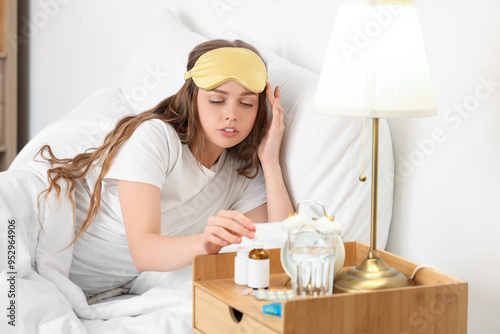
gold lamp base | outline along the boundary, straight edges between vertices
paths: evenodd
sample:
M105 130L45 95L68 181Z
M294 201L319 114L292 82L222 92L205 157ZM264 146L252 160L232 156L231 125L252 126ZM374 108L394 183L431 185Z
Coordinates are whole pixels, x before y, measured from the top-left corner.
M393 268L385 264L383 260L378 256L378 252L376 250L370 252L368 257L363 260L361 264L342 273L334 280L334 287L344 292L353 292L370 291L391 288L396 288L413 285L413 280L409 279L407 276Z
M376 249L377 205L378 165L379 119L374 117L373 122L372 159L372 194L371 198L372 202L371 211L371 231L370 250L367 256L361 264L339 275L334 281L334 287L339 290L346 292L370 291L382 289L403 287L413 285L413 281L403 274L393 268L386 265L379 255L379 253ZM367 180L365 175L361 181Z
M342 273L334 280L333 284L336 289L346 292L367 291L394 288L398 288L413 285L413 281L395 269L388 266L384 262L380 257L379 253L376 248L377 242L377 195L378 173L378 133L379 127L378 122L378 118L373 118L372 163L372 204L371 227L370 250L367 257L356 267L350 269ZM367 180L365 176L361 181Z

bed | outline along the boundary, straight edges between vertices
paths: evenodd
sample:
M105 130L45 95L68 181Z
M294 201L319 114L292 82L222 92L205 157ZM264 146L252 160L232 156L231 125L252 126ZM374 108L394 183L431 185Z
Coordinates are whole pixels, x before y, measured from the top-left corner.
M10 299L4 298L12 288L8 278L15 276L16 307L15 316L16 328L24 333L192 333L192 288L191 267L168 273L145 272L140 274L127 294L101 300L89 305L82 291L67 278L73 250L67 246L74 236L72 208L68 200L49 197L40 207L41 230L38 220L37 195L47 187L46 176L47 164L33 161L34 155L43 144L50 144L57 156L70 157L83 150L98 145L121 116L142 112L181 87L188 52L196 45L210 38L242 39L256 46L267 62L269 79L273 86L281 85L286 129L280 158L286 183L294 203L307 199L323 202L329 215L334 215L343 227L342 237L344 241L356 240L368 243L370 230L370 184L358 182L362 160L362 136L363 124L361 119L313 114L310 109L319 73L294 64L276 53L269 46L273 41L272 36L262 42L262 33L259 40L236 30L212 31L204 35L194 32L177 14L179 8L153 3L140 31L136 49L132 54L121 81L116 86L97 91L63 117L40 132L26 145L6 172L0 173L0 239L2 245L0 263L0 293L7 309ZM394 163L389 128L382 119L380 126L379 189L378 247L384 248L388 237L392 208ZM286 236L281 231L279 221L257 226L258 231L268 237L268 248L281 247ZM16 268L9 267L6 250L9 239L9 228L15 231ZM0 332L9 333L13 328L3 319L0 324ZM366 150L366 170L370 170L370 150ZM367 147L370 147L371 127L367 126ZM234 251L234 247L228 247L222 251Z

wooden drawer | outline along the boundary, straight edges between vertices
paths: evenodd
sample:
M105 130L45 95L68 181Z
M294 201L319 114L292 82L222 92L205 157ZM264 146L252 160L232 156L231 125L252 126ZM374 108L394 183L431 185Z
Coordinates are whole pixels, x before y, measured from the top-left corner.
M199 333L204 333L208 334L213 333L219 334L226 333L230 334L239 333L278 334L263 324L253 319L250 315L244 314L233 308L216 298L196 287L194 293L196 302L194 306L194 329Z

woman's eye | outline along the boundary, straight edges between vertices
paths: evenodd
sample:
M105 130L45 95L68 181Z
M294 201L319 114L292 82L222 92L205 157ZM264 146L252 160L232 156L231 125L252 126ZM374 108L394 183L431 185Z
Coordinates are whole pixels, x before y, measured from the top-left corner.
M210 100L210 103L213 104L219 104L223 102L222 100Z
M253 104L244 102L242 102L243 105L247 107L253 107Z

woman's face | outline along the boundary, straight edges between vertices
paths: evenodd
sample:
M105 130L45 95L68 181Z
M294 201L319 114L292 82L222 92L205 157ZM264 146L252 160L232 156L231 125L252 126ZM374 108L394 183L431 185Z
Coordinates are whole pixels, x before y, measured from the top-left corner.
M250 133L255 121L257 115L259 99L258 94L249 91L235 81L231 80L209 91L198 89L197 102L199 117L204 134L205 142L204 150L214 154L220 154L226 148L232 147L242 142Z

